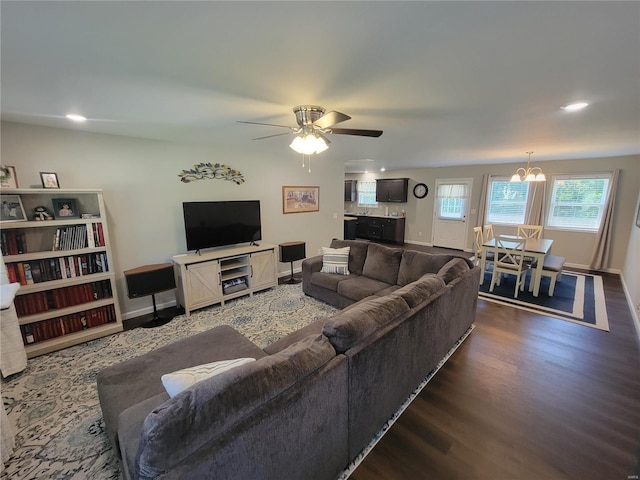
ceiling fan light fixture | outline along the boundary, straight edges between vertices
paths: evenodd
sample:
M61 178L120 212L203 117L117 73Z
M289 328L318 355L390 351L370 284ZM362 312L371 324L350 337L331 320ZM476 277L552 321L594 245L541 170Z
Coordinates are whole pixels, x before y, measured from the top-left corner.
M322 138L313 134L303 134L295 137L290 146L296 152L304 155L308 155L320 153L328 149L328 146Z

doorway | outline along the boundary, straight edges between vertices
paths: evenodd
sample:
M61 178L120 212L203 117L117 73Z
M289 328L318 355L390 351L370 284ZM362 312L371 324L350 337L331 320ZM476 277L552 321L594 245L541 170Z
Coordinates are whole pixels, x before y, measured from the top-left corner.
M463 250L466 246L470 200L472 179L444 179L436 181L436 196L434 204L433 227L433 235L432 242L434 246L438 246L455 249Z

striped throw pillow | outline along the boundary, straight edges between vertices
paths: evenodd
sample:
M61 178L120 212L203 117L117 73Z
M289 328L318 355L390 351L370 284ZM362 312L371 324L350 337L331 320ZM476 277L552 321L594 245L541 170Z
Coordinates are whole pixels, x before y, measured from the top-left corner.
M255 361L255 358L240 358L220 361L191 367L167 374L161 376L162 383L170 397L172 398L180 392L201 381L222 373L243 364Z
M334 249L335 248L322 247L323 261L321 272L328 273L332 273L344 275L349 275L348 264L350 247L346 247Z

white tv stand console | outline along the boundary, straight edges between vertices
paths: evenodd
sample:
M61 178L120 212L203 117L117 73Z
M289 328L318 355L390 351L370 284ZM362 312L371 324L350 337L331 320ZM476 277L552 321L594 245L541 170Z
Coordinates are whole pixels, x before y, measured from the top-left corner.
M177 289L177 300L184 307L187 317L194 310L218 303L223 304L227 300L277 286L277 268L276 245L260 242L259 245L236 246L217 249L198 254L177 255L172 258Z

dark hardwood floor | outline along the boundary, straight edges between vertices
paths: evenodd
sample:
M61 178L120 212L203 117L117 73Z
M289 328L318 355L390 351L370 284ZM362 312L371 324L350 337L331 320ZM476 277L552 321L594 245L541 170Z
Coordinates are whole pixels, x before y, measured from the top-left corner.
M479 300L475 329L351 476L351 480L464 479L498 480L505 479L627 480L639 478L640 430L640 344L618 275L605 274L604 282L610 333Z

